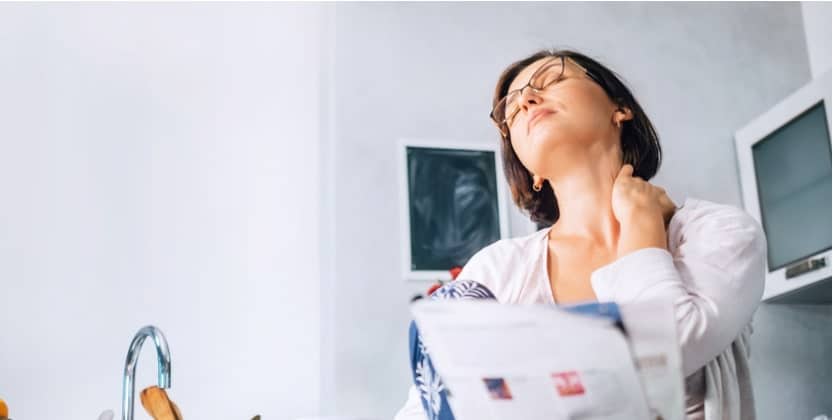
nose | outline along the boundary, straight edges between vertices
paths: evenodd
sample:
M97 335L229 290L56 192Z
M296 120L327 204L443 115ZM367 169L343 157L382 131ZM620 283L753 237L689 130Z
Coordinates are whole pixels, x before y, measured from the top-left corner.
M524 112L528 112L529 108L532 106L540 105L543 101L539 91L528 85L521 93L520 99L520 107Z

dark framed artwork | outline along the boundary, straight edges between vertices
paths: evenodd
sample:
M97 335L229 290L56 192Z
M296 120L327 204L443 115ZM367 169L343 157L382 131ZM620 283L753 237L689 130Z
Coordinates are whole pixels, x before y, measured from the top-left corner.
M470 145L459 143L422 142L402 140L400 144L401 200L401 217L403 274L407 280L451 280L449 270L455 266L462 267L472 255L487 245L507 236L507 217L505 209L505 181L499 175L499 154L497 147Z

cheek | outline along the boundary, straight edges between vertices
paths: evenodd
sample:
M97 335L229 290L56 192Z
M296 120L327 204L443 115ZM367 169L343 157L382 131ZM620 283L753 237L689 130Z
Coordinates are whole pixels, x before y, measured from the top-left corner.
M566 121L571 121L579 123L584 126L590 122L606 118L606 114L613 104L604 91L598 85L588 85L593 82L589 82L581 85L576 84L555 93L563 102L566 109Z
M529 168L529 160L530 148L525 139L520 139L512 134L511 141L512 148L515 154L521 162L525 167Z
M584 115L584 119L589 123L593 123L596 125L605 126L606 122L611 118L612 112L611 110L615 107L611 100L602 92L595 92L592 94L588 94L581 97L581 105Z
M512 147L515 154L525 169L534 173L540 172L544 167L549 147L542 146L541 142L538 142L534 139L517 139L513 137L512 140Z

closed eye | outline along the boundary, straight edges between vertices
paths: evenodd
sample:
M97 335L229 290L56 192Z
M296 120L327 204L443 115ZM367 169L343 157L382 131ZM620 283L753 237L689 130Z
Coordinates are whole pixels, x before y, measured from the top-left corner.
M545 89L562 81L568 78L566 77L568 76L561 75L552 80L549 80L544 83L541 89Z

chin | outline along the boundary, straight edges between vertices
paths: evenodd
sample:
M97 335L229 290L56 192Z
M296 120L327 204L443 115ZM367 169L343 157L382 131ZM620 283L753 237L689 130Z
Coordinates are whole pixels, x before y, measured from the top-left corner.
M576 150L576 144L561 138L550 136L541 136L532 140L528 168L535 173L547 173L556 166L563 166L558 162L562 162L565 158L569 159L570 156L576 156L581 154L580 150Z
M539 155L552 153L557 150L562 149L566 146L569 146L571 142L568 136L564 136L563 133L555 133L542 130L536 133L529 139L534 154Z

